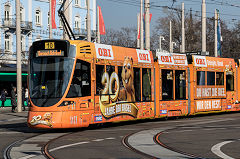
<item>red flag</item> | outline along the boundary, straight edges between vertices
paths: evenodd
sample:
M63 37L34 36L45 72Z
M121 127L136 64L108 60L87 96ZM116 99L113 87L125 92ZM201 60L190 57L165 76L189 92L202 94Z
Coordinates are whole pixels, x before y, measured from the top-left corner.
M52 29L56 29L57 27L56 28L55 16L56 2L56 0L51 0L52 4L51 2L51 5L52 19L51 17L52 21Z
M101 9L100 5L99 7L98 5L99 10L99 14L98 12L99 18L99 29L100 35L105 35L106 34L105 30L105 26L102 14Z
M140 14L138 14L138 25L137 30L138 28L138 34L137 39L140 39L140 29L141 23L140 18Z
M150 17L149 22L151 22L152 14L151 12L149 15ZM144 15L144 21L145 19L145 13Z

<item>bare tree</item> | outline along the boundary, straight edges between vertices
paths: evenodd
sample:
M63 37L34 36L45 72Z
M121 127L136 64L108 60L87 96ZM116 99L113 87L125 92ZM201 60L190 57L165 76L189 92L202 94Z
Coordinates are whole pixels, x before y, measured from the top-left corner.
M125 27L123 28L122 28L118 31L111 29L106 30L106 35L102 36L102 43L108 44L110 45L114 45L126 47L136 48L137 40L136 41L137 35L137 30L135 28L131 28Z

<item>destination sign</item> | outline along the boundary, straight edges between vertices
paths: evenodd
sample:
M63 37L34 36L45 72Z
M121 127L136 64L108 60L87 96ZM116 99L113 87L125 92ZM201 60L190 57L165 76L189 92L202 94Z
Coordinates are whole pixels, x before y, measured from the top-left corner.
M64 51L59 50L61 51L53 50L40 50L38 51L37 52L36 57L40 57L53 56L64 56Z

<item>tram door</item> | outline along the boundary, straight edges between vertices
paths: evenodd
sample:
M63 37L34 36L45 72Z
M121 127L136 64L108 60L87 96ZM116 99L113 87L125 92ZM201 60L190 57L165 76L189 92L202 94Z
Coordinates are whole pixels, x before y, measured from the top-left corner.
M234 88L235 87L234 84L234 73L232 72L226 72L226 89L227 95L226 93L227 97L227 109L231 109L230 107L236 100L236 98Z
M75 110L76 109L85 110L89 110L93 109L93 102L91 92L91 63L85 62L87 61L77 60L71 85L68 93L67 98L76 97L78 98L76 106Z

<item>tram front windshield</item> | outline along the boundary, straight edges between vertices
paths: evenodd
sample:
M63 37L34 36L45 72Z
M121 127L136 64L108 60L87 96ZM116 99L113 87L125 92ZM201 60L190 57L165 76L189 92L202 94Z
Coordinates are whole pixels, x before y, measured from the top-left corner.
M40 47L34 48L34 44L31 50L30 54L30 68L29 85L31 101L32 101L34 105L41 107L46 107L51 106L57 103L63 96L66 90L67 86L69 82L73 67L74 62L75 46L68 45L68 47L63 45L64 44L61 40L60 42L62 46L57 45L57 42L55 42L56 52L63 52L62 56L50 56L46 55L42 56L38 56L42 53L38 50L43 48ZM46 53L46 50L42 51L42 52Z

